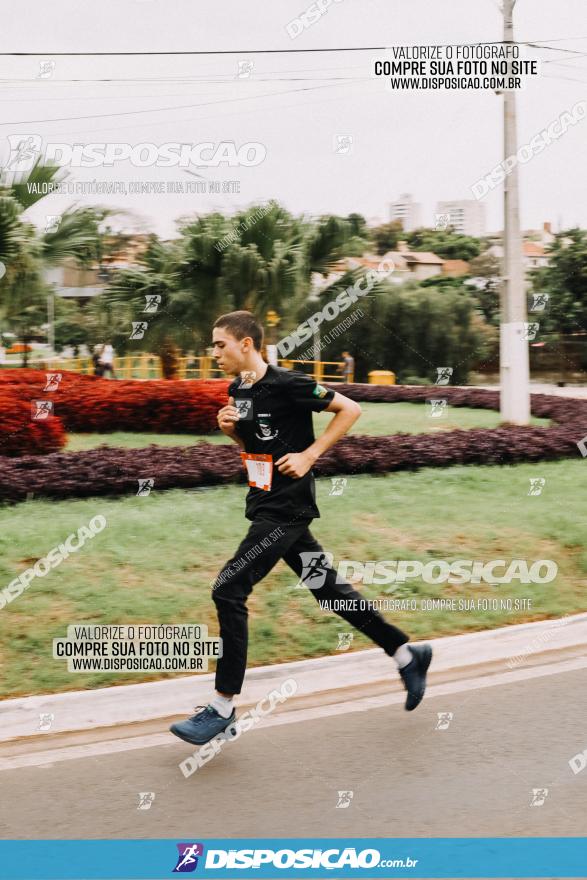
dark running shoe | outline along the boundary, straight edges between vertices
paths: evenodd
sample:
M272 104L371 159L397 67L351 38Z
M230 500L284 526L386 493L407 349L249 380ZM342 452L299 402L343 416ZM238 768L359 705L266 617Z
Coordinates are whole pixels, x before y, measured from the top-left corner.
M408 648L414 657L408 665L398 670L405 688L408 693L406 698L405 709L411 711L415 709L423 699L426 687L426 674L432 658L432 649L430 645L418 645L414 646L408 645Z
M203 745L225 731L236 719L236 714L234 710L229 718L222 717L212 706L196 707L200 712L182 722L172 724L169 729L175 735L186 742L197 745Z

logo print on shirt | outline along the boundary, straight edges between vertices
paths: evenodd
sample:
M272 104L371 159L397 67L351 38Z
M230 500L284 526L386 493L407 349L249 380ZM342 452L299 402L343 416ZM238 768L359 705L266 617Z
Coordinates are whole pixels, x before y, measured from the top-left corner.
M261 433L256 430L255 436L262 441L268 441L274 439L278 436L278 429L276 428L272 434L271 418L270 414L259 414L258 419L258 428Z

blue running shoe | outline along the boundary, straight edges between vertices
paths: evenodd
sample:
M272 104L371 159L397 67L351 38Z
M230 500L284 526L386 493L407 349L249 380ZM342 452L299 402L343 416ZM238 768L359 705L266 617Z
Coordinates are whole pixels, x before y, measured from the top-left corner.
M186 742L197 745L202 745L210 741L223 732L236 721L236 714L234 710L229 718L222 717L210 704L205 707L194 707L200 710L196 714L184 721L172 724L169 729L175 735Z

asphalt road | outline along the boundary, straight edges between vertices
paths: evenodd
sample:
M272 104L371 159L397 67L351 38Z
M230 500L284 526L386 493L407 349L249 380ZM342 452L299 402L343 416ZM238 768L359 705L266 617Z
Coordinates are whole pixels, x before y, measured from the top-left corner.
M0 838L194 838L218 837L583 836L587 834L587 770L574 775L567 761L587 746L585 691L587 670L583 669L439 696L430 695L414 713L406 713L400 704L248 731L186 780L178 766L194 749L169 735L169 744L0 772ZM139 792L155 792L149 809L138 809ZM454 713L446 729L437 729L439 711ZM543 804L532 805L533 789L548 789ZM340 792L352 792L347 806L337 806Z

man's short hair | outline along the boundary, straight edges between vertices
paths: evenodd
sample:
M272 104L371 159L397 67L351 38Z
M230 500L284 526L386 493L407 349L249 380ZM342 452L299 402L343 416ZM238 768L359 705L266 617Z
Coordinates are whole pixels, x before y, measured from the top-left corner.
M238 310L220 316L214 323L214 328L224 328L239 341L248 336L252 338L255 349L260 352L263 344L264 332L263 327L256 319L252 313L244 310Z

